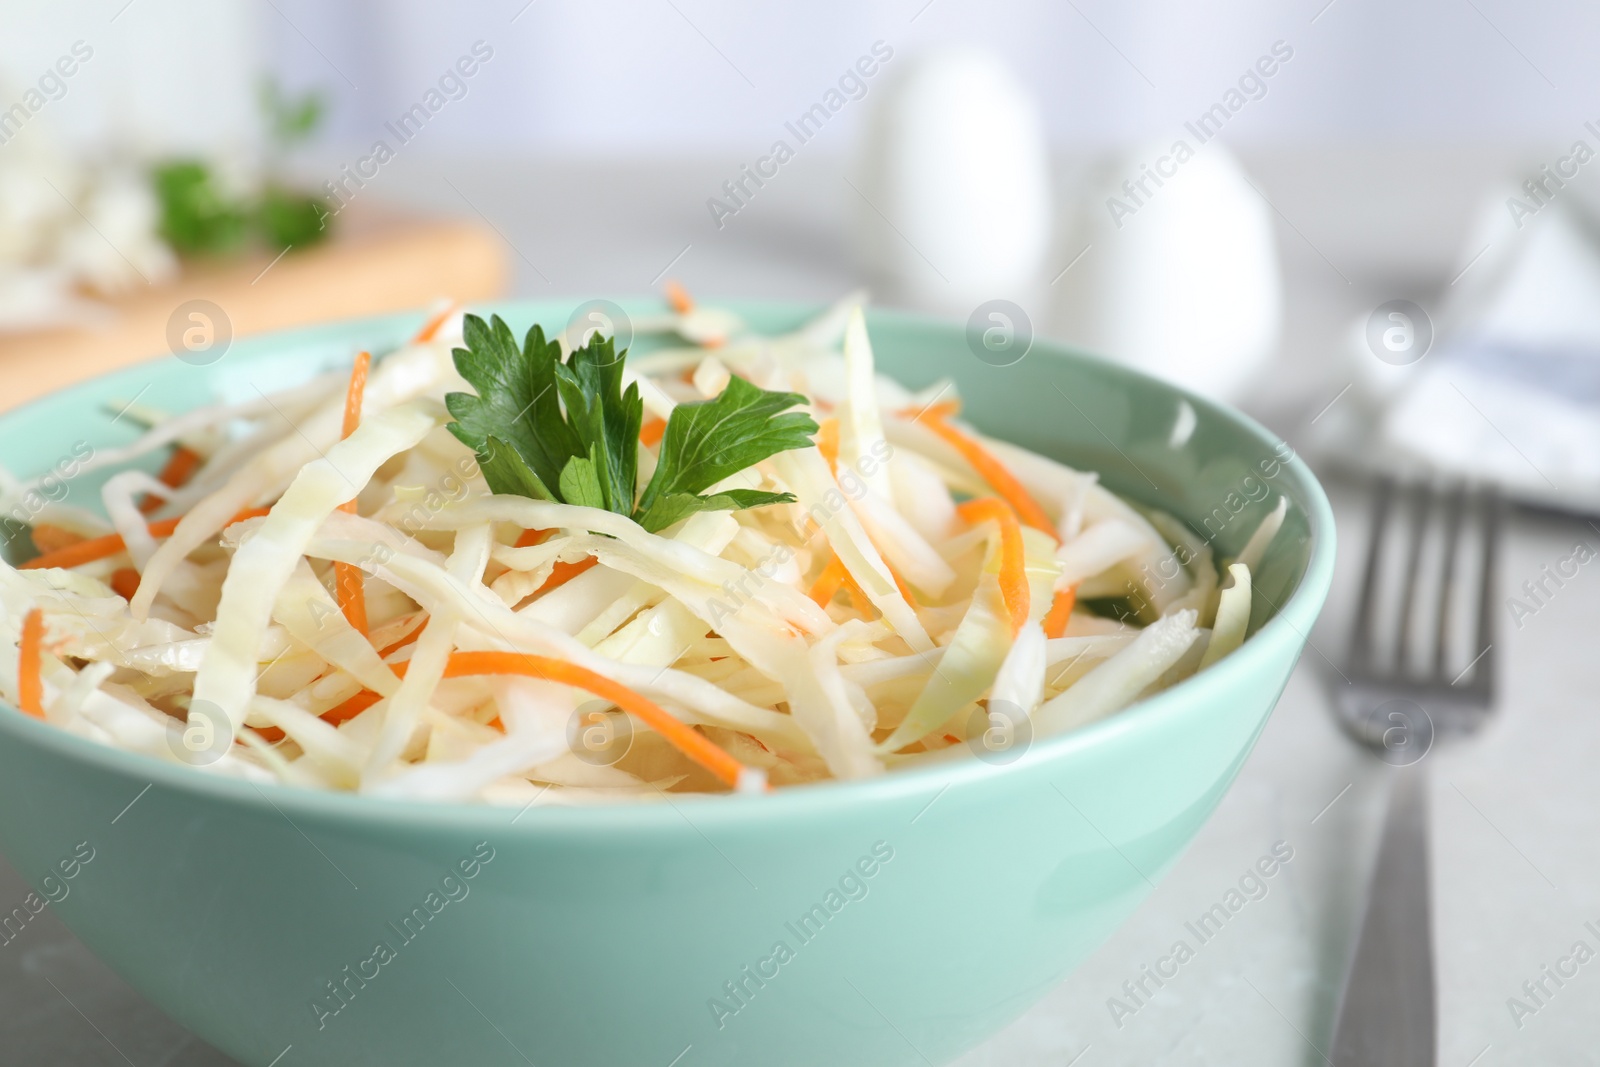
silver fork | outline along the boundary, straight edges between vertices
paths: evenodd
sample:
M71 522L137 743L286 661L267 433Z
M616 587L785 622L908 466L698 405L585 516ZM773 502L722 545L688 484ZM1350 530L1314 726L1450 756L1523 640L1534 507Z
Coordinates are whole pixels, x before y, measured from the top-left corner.
M1346 674L1349 683L1337 689L1335 707L1346 731L1395 767L1381 842L1354 953L1341 993L1329 1058L1336 1067L1436 1067L1436 1005L1431 923L1426 774L1421 760L1436 740L1470 735L1490 716L1494 689L1494 592L1502 503L1492 492L1442 491L1429 484L1400 484L1383 477L1376 488L1366 561ZM1385 543L1394 524L1402 525L1398 604L1383 616ZM1428 570L1437 576L1431 620L1421 596ZM1387 617L1394 637L1385 650L1379 646L1379 623ZM1462 533L1471 531L1477 560L1462 558ZM1476 594L1473 605L1464 604L1463 585ZM1467 648L1462 646L1459 622L1466 622ZM1424 553L1430 541L1438 550Z

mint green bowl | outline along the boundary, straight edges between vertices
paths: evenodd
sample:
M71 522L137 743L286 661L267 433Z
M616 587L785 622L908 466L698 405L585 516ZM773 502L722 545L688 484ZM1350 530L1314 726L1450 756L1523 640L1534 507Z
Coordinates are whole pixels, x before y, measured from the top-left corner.
M445 1064L625 1067L943 1064L1011 1022L1090 953L1129 915L1208 817L1242 765L1293 669L1331 582L1335 533L1327 499L1307 468L1265 430L1238 414L1128 370L1041 342L1015 366L992 368L972 355L959 326L880 311L870 318L881 369L914 387L952 376L977 427L1101 474L1109 488L1173 512L1214 537L1220 556L1236 551L1279 493L1289 499L1288 517L1257 575L1257 632L1223 663L1111 719L1064 736L1039 739L1009 767L969 760L852 784L827 784L758 797L686 798L671 804L531 810L391 801L245 784L101 747L0 708L0 847L31 884L60 896L52 871L84 841L94 850L56 911L110 967L181 1024L250 1067ZM135 431L107 408L134 396L170 411L277 387L404 339L421 317L402 315L249 339L204 369L169 358L84 384L0 417L0 461L20 475L46 470L83 440L99 448L127 442ZM733 306L764 331L796 325L814 309L784 303ZM544 302L498 308L519 331L535 320L559 329L572 308ZM99 497L88 477L70 499L91 506Z

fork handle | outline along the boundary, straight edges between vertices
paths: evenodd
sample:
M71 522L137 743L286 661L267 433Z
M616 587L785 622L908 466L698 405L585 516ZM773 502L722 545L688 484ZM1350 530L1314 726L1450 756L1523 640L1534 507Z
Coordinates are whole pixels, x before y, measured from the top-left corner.
M1431 931L1426 772L1422 763L1395 768L1381 843L1351 966L1347 972L1333 1035L1330 1060L1337 1067L1435 1067L1436 1033L1435 981Z

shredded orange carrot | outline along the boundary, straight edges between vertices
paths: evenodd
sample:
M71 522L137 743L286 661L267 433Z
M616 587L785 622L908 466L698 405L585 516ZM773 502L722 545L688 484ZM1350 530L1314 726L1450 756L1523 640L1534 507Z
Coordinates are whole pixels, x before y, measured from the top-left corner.
M745 767L724 750L641 694L595 672L562 660L528 654L490 651L457 652L451 654L444 672L445 678L492 674L520 674L574 686L615 704L653 729L681 752L731 787L737 786Z
M898 572L888 561L884 560L885 567L889 572L896 586L898 592L908 605L915 607L917 603L910 588Z
M530 597L537 597L563 585L590 569L598 563L598 559L592 556L574 563L556 562L550 576ZM519 536L513 547L521 548L537 545L543 542L552 531L528 529Z
M335 562L334 567L336 593L342 613L354 628L363 634L368 633L368 620L364 590L364 577L359 567L351 563ZM359 426L365 386L372 357L368 351L360 351L355 359L347 390L341 438L348 438ZM340 506L340 510L350 514L357 514L357 500L353 498Z
M36 607L30 610L23 620L19 645L18 687L18 703L20 711L43 720L43 689L41 667L43 632L42 611Z
M56 525L43 523L32 526L31 534L34 545L42 553L54 552L81 543L85 540L84 536Z
M484 651L457 651L450 654L443 675L444 679L491 674L519 674L574 686L611 702L641 720L687 756L727 784L735 787L745 767L720 747L637 692L588 669L560 660L523 653ZM365 690L322 715L323 720L336 724L348 720L379 701L376 693ZM397 675L404 678L408 662L391 665Z
M352 627L364 634L369 630L364 593L364 576L358 565L336 562L334 566L336 595L342 612Z
M414 625L402 636L378 650L379 657L384 659L396 652L414 643L420 636L428 619L428 615L422 614L417 617Z
M352 627L365 635L368 631L368 623L364 593L364 576L360 568L353 564L334 562L335 589L341 611Z
M132 567L117 568L112 574L109 583L114 592L125 599L131 601L137 592L140 581L140 573Z
M1027 623L1030 609L1030 592L1026 577L1024 550L1020 526L1016 515L1008 505L1000 499L989 497L967 501L957 506L958 514L970 524L994 520L999 526L1001 541L1001 554L999 580L1002 596L1009 612L1013 636Z
M1076 600L1076 586L1069 586L1056 592L1050 609L1043 621L1043 631L1047 638L1058 638L1063 636Z
M178 488L185 484L202 463L203 457L197 452L182 445L176 445L167 463L157 477L162 484L174 489ZM139 504L139 511L147 514L158 509L164 501L163 497L148 493Z
M565 584L598 564L598 559L592 556L575 563L556 562L550 576L532 596L540 596Z
M844 585L845 589L851 595L853 603L864 613L870 609L876 612L876 607L855 578L847 569L845 574Z
M354 361L346 395L341 437L347 438L359 427L365 386L371 361L370 352L360 351Z
M807 596L824 609L841 588L850 594L853 606L863 613L876 608L861 586L836 555L819 575Z
M44 554L19 565L19 569L70 568L112 556L126 548L123 538L116 533L96 538L83 540L59 550ZM152 537L166 537L171 535L181 520L180 516L149 523L147 528ZM234 515L224 526L267 514L270 508L247 508Z
M355 717L379 701L380 695L374 691L364 689L320 716L326 722L337 725ZM403 674L406 662L392 665L397 674Z
M322 714L321 719L332 724L337 725L351 719L377 702L381 697L374 691L364 689L340 704ZM380 658L385 658L416 641L425 628L428 616L419 614L415 625L403 636L378 650ZM287 736L281 729L274 727L263 727L255 731L268 742L273 744ZM398 677L403 677L407 666L406 662L389 665ZM503 731L503 726L496 727Z
M843 580L843 586L850 595L853 603L857 610L865 613L870 609L876 611L875 606L853 575L846 568Z
M900 417L918 421L921 417L931 416L942 419L950 417L960 413L961 405L959 400L951 399L933 403L921 408L909 407L902 409L898 412Z
M808 593L809 598L819 606L825 608L846 580L848 573L841 560L835 555L819 575Z
M419 344L432 341L440 329L456 310L459 305L454 301L450 301L443 309L432 316L426 321L413 338L413 343Z
M958 451L977 472L1014 510L1017 516L1028 525L1045 532L1059 541L1059 537L1042 508L1002 462L973 437L946 422L943 415L935 414L931 408L923 417L924 423L939 437Z
M837 418L826 418L821 421L815 441L818 449L827 462L830 470L836 474L840 447L840 426Z
M668 279L664 287L666 297L673 310L680 314L685 314L693 310L694 302L684 288L675 280Z
M640 443L647 447L653 447L660 442L664 435L667 425L667 421L659 418L652 418L643 423L640 432Z

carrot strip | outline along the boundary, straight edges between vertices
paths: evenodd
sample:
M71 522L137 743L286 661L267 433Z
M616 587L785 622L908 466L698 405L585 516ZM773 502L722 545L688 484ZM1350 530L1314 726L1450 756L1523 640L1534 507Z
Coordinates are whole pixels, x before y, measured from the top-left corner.
M831 472L837 475L837 470L840 446L840 426L838 418L829 418L821 420L815 441L817 448L828 464ZM890 565L885 561L886 566L901 596L908 604L913 606L917 603L902 576ZM846 572L846 578L852 589L853 595L858 594L864 602L865 594Z
M864 613L871 607L875 611L876 607L855 578L846 567L843 582L845 590L851 595L852 602L858 610Z
M414 643L420 636L429 618L425 615L419 615L415 625L406 633L391 643L378 650L379 658L386 658L396 652Z
M837 418L826 418L821 421L815 441L818 449L828 464L830 470L837 475L837 470L840 446L840 426Z
M338 562L334 563L335 589L341 611L351 626L364 635L369 629L364 592L364 576L359 567L352 564Z
M540 678L576 687L612 702L653 729L681 752L731 787L736 787L747 768L724 750L641 694L595 672L562 660L528 654L490 651L452 652L444 672L445 678L492 674L517 674Z
M641 720L687 756L727 784L735 787L746 768L727 752L641 694L595 672L561 660L524 653L485 651L456 651L449 656L443 675L445 679L491 674L518 674L574 686L611 702ZM322 715L323 720L336 724L350 719L379 701L377 693L365 690ZM404 677L408 663L393 664L396 675Z
M131 601L137 592L140 581L140 573L132 567L121 567L112 573L109 583L114 592L125 599Z
M923 420L930 430L958 451L977 472L1014 510L1017 516L1028 525L1047 533L1059 542L1059 537L1042 508L1003 463L974 438L946 422L942 415L924 414Z
M864 613L871 607L875 610L875 606L851 573L846 568L843 582L845 590L849 592L856 609Z
M364 689L320 716L325 721L337 725L355 717L379 701L380 695L373 691ZM378 651L380 658L385 658L416 641L426 626L427 615L419 615L415 625L403 636ZM257 728L257 733L270 743L275 743L286 736L281 729L274 727ZM399 677L404 677L407 662L389 665Z
M81 543L86 540L84 536L59 526L40 522L32 527L31 534L34 545L42 553L49 553Z
M364 589L364 577L360 568L352 563L334 562L335 585L338 601L342 612L353 627L364 635L369 630ZM348 438L359 426L365 385L370 367L371 357L368 351L360 351L355 359L347 390L341 438ZM353 498L340 506L340 510L349 514L358 514L357 499Z
M974 524L985 521L995 521L999 527L1001 539L1001 554L999 582L1003 598L1009 612L1013 636L1026 624L1030 610L1030 592L1025 573L1025 558L1020 526L1016 515L1006 503L990 496L965 502L957 506L958 514L969 523Z
M1069 586L1056 592L1050 609L1043 621L1043 631L1047 638L1058 638L1063 636L1076 600L1076 586Z
M359 425L365 388L371 361L370 352L360 351L354 361L346 395L341 437L347 439Z
M667 421L659 418L651 418L641 426L640 435L640 443L647 447L653 447L659 443L664 435L667 425Z
M187 483L204 459L198 452L181 445L177 445L157 478L163 485L176 489ZM147 494L138 506L140 512L147 514L156 510L164 503L164 498L153 494Z
M444 324L457 309L459 305L455 301L451 301L448 305L427 320L412 339L412 343L416 344L425 343L432 341Z
M590 569L598 563L598 559L593 556L574 563L556 562L550 576L530 597L537 597L563 585ZM513 547L528 547L542 543L553 531L528 529L519 536Z
M576 563L556 562L550 576L533 595L537 597L565 584L598 564L598 558L590 556Z
M675 280L669 279L664 287L666 297L673 310L680 314L685 314L693 310L694 302L684 288Z
M850 594L853 606L865 614L873 603L839 558L835 556L818 577L808 595L818 605L825 608L841 588Z
M917 603L909 587L897 570L887 561L887 560L883 561L892 578L900 595L908 605L915 607Z
M835 555L819 575L808 593L809 598L819 606L825 608L846 580L848 573L841 560Z
M120 534L109 534L101 537L84 540L59 550L41 555L19 565L19 569L70 568L112 556L127 548ZM152 537L166 537L171 535L181 521L181 517L172 517L147 524L147 528ZM225 526L267 514L270 508L247 508L234 515Z
M353 718L378 702L381 697L375 691L364 689L320 716L323 720L331 724L338 725ZM391 665L398 675L403 675L407 664L405 662Z
M924 417L931 415L936 418L943 419L959 414L962 405L959 400L952 399L933 403L922 408L908 407L900 410L897 414L901 417L916 421Z
M18 706L21 711L36 718L43 719L43 688L41 668L43 633L42 611L36 607L27 612L22 624L19 646L18 689Z

